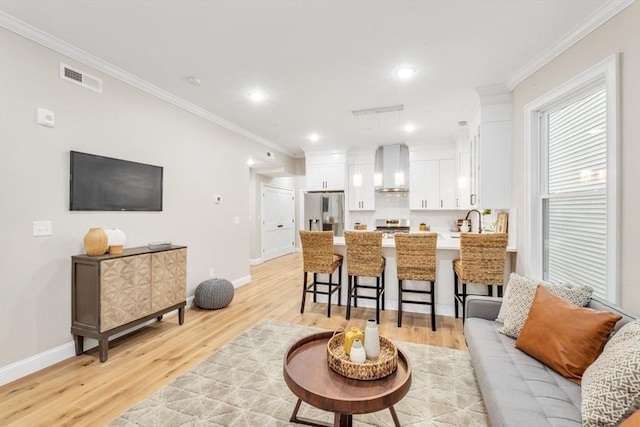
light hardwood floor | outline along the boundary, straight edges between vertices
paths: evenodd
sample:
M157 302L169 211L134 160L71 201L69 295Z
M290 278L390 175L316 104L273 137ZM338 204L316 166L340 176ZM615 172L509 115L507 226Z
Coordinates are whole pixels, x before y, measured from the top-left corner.
M313 304L308 296L304 314L300 314L302 270L302 254L296 253L275 259L251 268L252 282L237 289L232 303L226 309L209 311L194 308L186 311L184 326L177 325L177 316L169 317L110 343L109 357L106 363L99 363L97 349L93 349L82 355L71 358L0 388L0 426L96 426L103 425L181 374L232 339L265 318L329 329L357 326L363 329L367 318L375 316L373 309L353 308L350 322L345 319L344 300L342 307L332 306L332 318L326 318L326 304ZM380 333L388 338L432 345L466 350L460 319L437 316L437 332L431 332L429 315L404 314L402 328L396 326L396 311L388 310L381 314ZM398 286L394 282L386 286Z

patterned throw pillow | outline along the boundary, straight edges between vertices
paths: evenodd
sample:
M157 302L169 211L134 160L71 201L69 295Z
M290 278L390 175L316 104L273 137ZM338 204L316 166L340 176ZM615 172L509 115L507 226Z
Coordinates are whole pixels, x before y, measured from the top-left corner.
M625 325L609 340L600 356L586 370L582 378L582 415L584 427L590 427L616 425L632 414L640 408L640 320L636 320Z
M497 331L512 338L517 338L528 316L529 311L535 295L538 284L517 281L509 292L509 302L506 315L504 319L504 325ZM593 291L592 287L567 284L555 284L539 282L541 286L543 286L552 293L562 298L579 307L584 307L589 303Z
M527 277L521 276L516 273L511 273L510 278L508 284L504 293L503 299L496 321L503 324L508 309L511 290L514 286L516 287L523 284L528 284L534 286L539 282Z

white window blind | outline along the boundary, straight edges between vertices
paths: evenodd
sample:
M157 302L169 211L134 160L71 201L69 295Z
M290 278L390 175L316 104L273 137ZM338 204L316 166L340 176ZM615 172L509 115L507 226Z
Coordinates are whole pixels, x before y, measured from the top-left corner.
M606 92L604 85L590 91L587 95L543 115L544 125L546 129L546 178L541 196L543 219L543 273L545 279L554 282L571 282L592 286L599 297L607 298L607 110Z

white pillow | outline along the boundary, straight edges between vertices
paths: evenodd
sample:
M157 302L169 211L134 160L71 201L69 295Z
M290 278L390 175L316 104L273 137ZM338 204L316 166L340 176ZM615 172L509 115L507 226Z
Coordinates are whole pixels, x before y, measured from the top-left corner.
M519 275L515 273L511 273L510 278L503 295L503 300L496 321L503 324L508 308L510 295L510 291L514 283L536 285L538 282L526 277Z
M616 425L640 408L640 320L636 320L625 325L611 338L598 358L584 372L581 385L582 397L581 409L584 427L592 427L608 425Z
M516 340L528 316L530 308L534 298L538 284L544 287L552 293L562 298L579 307L584 307L589 303L593 290L590 286L585 286L566 284L554 284L543 282L536 282L529 280L515 281L509 293L509 300L503 326L497 331Z

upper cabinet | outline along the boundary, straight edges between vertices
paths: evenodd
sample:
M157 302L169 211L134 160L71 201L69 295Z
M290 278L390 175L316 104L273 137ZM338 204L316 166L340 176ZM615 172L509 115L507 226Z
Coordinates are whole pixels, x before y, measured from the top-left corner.
M350 211L368 211L375 210L375 152L364 152L352 153L347 157L348 169L348 181L347 206Z
M480 108L469 125L468 146L468 167L469 185L468 206L465 199L461 205L476 208L502 209L511 207L511 93L502 85L477 88L480 99Z
M411 210L446 210L457 209L457 193L456 189L457 177L457 164L454 153L449 150L443 151L410 152L410 181L409 204Z
M348 203L349 210L355 211L362 210L375 210L374 168L374 163L366 164L350 164L348 168L349 171L348 176L349 180Z
M307 191L343 191L345 188L345 179L346 157L345 153L338 153L322 154L310 153L306 155L306 167Z

